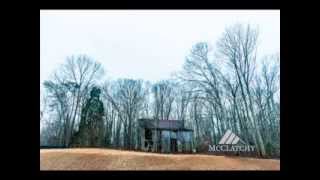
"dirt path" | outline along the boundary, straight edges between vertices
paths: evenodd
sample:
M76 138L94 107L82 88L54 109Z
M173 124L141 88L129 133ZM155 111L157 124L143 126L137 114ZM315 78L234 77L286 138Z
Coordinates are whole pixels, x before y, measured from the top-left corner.
M88 148L84 149L40 149L40 170L280 170L280 160L246 158L219 156L209 155L181 154L183 155L161 154L127 151L117 150Z

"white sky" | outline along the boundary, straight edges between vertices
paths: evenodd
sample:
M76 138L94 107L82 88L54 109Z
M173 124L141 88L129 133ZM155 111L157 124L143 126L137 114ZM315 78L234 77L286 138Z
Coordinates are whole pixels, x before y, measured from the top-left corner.
M51 10L49 11L40 11L40 83L49 78L49 76L58 66L64 62L67 56L79 54L86 54L91 57L102 63L107 77L118 78L131 78L149 80L153 82L162 79L169 78L171 73L181 69L186 56L194 44L199 41L206 41L214 45L217 39L221 37L225 27L237 23L248 23L259 27L259 45L258 54L260 57L264 55L280 52L280 11L253 10L243 11L222 11L204 10L197 11L185 10L153 10L132 10L126 11L122 10L90 11L60 11Z

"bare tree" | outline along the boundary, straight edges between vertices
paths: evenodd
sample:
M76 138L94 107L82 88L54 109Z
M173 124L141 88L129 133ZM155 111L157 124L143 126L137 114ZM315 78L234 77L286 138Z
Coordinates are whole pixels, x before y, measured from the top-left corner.
M261 76L259 73L256 77L255 94L255 98L259 115L260 116L259 121L262 127L263 136L266 142L267 152L269 154L278 154L274 150L279 149L280 143L279 145L280 139L280 129L279 112L277 107L277 103L281 100L275 95L278 93L280 85L279 76L280 78L279 71L279 64L278 64L280 57L277 55L273 55L271 56L267 56L262 63L262 69Z
M142 86L143 82L141 80L121 79L116 81L113 87L113 91L111 93L109 89L105 89L106 95L108 99L111 103L118 114L121 124L123 125L124 143L125 148L130 149L134 148L135 135L136 135L133 129L135 126L136 120L142 108L144 99L146 94ZM119 137L119 129L117 132Z
M96 62L90 58L84 55L80 55L76 57L72 56L67 58L66 63L62 65L54 74L52 80L45 82L45 86L51 94L60 104L61 113L64 120L64 142L65 146L69 146L72 135L75 129L75 125L76 121L79 121L81 108L88 94L92 84L96 81L95 80L101 77L103 73L103 70L100 63Z
M153 85L152 90L154 98L154 115L156 119L164 119L168 120L169 119L172 112L172 106L174 99L174 95L173 82L172 82L168 80L163 80Z
M235 74L240 91L242 99L245 108L246 117L249 121L248 125L252 135L253 139L259 150L262 156L265 156L266 154L264 142L259 128L257 122L254 120L257 118L254 111L251 84L252 79L254 75L256 57L256 53L258 33L257 30L253 29L248 25L245 27L239 24L237 24L228 28L227 28L223 36L218 43L219 51L228 62L231 66Z
M183 125L184 127L187 113L187 108L191 100L192 94L192 92L186 87L181 84L183 83L176 83L175 88L175 107L176 117L175 119L181 120L183 121Z
M208 56L210 51L209 46L206 42L200 42L193 46L191 53L186 59L183 69L183 71L179 76L182 81L190 82L195 88L199 97L198 98L204 99L213 107L215 118L220 125L218 131L223 130L221 131L225 131L226 127L225 116L225 110L222 99L223 93L222 88L221 77L222 75L216 66L218 65L209 60Z
M43 92L41 92L40 95L40 123L41 121L43 118L43 117L46 113L48 105L48 96Z

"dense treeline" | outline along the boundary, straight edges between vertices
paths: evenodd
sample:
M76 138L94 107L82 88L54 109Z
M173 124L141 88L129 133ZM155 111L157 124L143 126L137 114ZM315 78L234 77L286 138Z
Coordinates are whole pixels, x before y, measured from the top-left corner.
M280 58L278 54L267 56L261 60L256 59L257 55L257 44L258 32L249 26L235 25L227 28L213 50L206 42L199 42L192 47L190 53L186 58L182 71L176 73L171 79L163 80L153 84L147 81L130 79L107 80L101 83L104 73L101 64L84 55L68 57L66 61L53 75L51 79L43 82L44 90L41 98L40 121L42 125L40 144L45 145L56 145L70 147L72 143L72 137L77 132L85 102L90 96L90 91L94 85L101 88L100 99L103 103L104 109L104 146L116 148L137 149L139 142L137 123L137 118L176 119L183 121L186 126L194 130L193 143L194 148L200 150L205 140L213 144L217 144L228 128L244 141L255 146L257 150L257 155L264 157L269 156L280 157L280 67Z

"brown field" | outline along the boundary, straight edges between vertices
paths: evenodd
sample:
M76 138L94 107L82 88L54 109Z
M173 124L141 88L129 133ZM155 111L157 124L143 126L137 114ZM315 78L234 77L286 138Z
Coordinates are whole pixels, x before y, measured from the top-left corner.
M40 149L40 170L280 170L280 160L262 159L248 158L232 157L209 155L187 154L166 154L150 153L118 150L91 148L76 148L72 149Z

